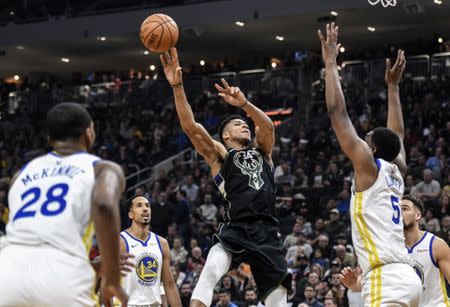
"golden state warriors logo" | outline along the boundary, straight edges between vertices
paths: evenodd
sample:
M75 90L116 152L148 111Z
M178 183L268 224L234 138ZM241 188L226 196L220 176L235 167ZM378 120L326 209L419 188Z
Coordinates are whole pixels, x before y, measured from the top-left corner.
M136 262L136 273L138 277L138 281L140 285L147 286L152 286L156 284L158 280L158 271L159 265L158 258L154 255L150 253L143 253Z

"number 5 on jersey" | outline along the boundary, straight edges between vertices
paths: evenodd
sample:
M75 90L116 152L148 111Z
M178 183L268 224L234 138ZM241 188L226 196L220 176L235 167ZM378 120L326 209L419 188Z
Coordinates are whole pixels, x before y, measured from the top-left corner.
M41 204L40 209L41 214L45 216L54 216L59 214L65 210L67 203L64 197L67 195L69 188L67 184L63 183L59 183L52 186L47 190L46 197L45 201ZM18 219L22 218L31 217L35 217L37 210L32 210L35 208L31 208L35 203L39 201L41 194L41 188L35 187L24 192L21 196L21 200L24 201L31 195L31 199L26 202L16 213L13 218L13 222ZM50 204L54 204L55 202L57 206L54 205L50 207Z
M392 220L395 224L399 224L400 220L400 212L399 201L397 197L393 196L391 196L391 204L394 211L392 218Z

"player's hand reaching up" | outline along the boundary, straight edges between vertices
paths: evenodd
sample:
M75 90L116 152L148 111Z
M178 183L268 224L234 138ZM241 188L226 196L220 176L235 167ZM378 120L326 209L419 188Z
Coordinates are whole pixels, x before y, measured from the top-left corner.
M399 49L396 61L393 67L391 67L391 63L389 59L386 59L386 65L385 80L388 85L392 85L396 86L398 85L400 81L406 66L406 61L404 53L404 50Z
M246 97L245 96L240 90L238 87L230 87L225 79L221 79L223 86L218 85L216 82L215 86L219 93L218 95L222 97L227 103L236 107L241 107L245 105L247 101Z
M320 30L318 30L318 35L322 45L322 54L323 60L325 64L330 63L336 63L336 59L340 49L341 45L337 43L338 37L338 27L333 23L326 25L326 30L327 36L325 40Z
M172 87L181 87L182 83L182 69L179 64L178 56L176 48L172 47L170 50L160 55L160 59L163 66L165 75L168 81Z
M341 281L344 286L350 289L352 289L356 286L358 279L359 276L356 270L349 267L345 267L341 272Z

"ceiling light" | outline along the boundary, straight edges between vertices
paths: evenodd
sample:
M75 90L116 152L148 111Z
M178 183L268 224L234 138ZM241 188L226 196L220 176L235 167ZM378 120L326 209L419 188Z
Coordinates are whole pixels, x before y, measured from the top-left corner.
M150 67L149 67L151 71L153 71L157 68L156 67L155 65L150 65Z
M277 67L277 63L276 62L272 62L271 65L272 68L276 68Z
M243 27L245 25L244 22L238 21L237 21L234 23L238 26Z
M107 38L103 36L101 37L100 38L101 41L105 41L106 39Z
M329 13L333 16L338 16L338 13L336 11L332 11Z
M19 75L14 75L14 80L16 80L16 81L20 79Z
M204 60L200 60L200 65L203 66L205 65L205 61Z
M10 15L12 16L16 13L14 11L10 11Z
M61 61L67 63L71 60L68 58L63 58L65 57L61 58Z
M146 49L143 53L146 55L150 54L149 53L148 49L147 51Z
M442 0L434 0L434 3L439 5L442 4Z
M344 46L341 46L339 51L342 53L346 52L345 51L345 50Z
M275 40L284 41L285 38L282 36L276 36L275 38L277 39Z
M370 27L370 25L367 29L372 32L373 32L377 29L374 27Z
M150 78L149 75L146 75L145 78L147 80Z
M21 45L17 46L16 45L16 49L20 50L24 50L24 46L19 46Z
M441 37L438 38L438 43L443 43L443 38Z

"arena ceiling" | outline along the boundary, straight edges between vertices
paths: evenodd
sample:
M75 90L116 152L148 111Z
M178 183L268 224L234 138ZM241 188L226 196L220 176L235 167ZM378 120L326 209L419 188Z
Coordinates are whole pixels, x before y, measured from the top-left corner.
M312 50L319 51L319 45L315 31L324 24L318 18L329 16L332 9L338 13L336 19L340 27L341 40L347 51L374 49L389 46L399 47L408 42L437 40L438 36L450 41L450 1L442 0L442 4L438 5L435 0L422 0L410 1L404 0L393 8L372 7L365 2L353 8L340 9L330 4L313 13L287 12L278 16L259 16L255 15L250 18L237 18L223 22L203 22L203 18L198 18L197 22L181 25L182 33L178 45L184 64L198 64L201 59L209 63L228 58L263 56L283 58L286 54L298 50ZM125 70L130 68L143 69L153 64L158 65L160 60L154 55L145 55L136 29L125 31L105 36L105 41L99 36L91 33L82 39L54 39L34 41L19 38L0 42L4 55L0 57L0 75L23 74L33 71L54 73L70 75L73 71L88 72L106 70ZM246 23L242 28L234 23L238 20ZM283 41L275 40L276 35L285 37ZM60 58L70 58L69 62L62 62ZM376 28L374 32L368 30L368 26ZM338 3L334 0L327 3Z

